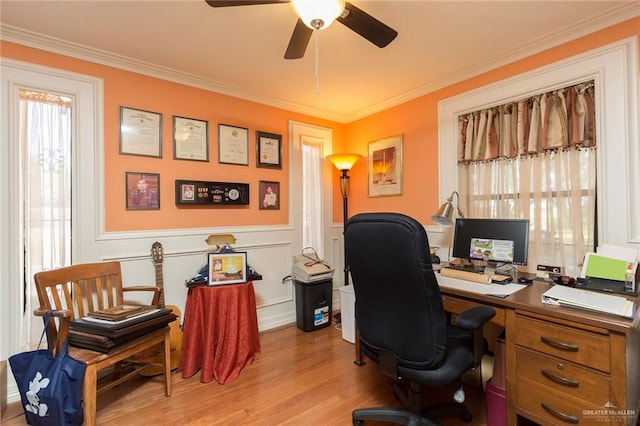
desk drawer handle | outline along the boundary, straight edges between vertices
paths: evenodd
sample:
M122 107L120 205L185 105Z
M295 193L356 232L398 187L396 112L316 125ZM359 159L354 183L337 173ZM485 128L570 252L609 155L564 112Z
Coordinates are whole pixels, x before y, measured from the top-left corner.
M553 374L551 371L547 370L541 370L542 375L551 380L562 385L568 386L571 387L578 387L579 385L579 381L571 379L569 379Z
M542 342L557 349L573 352L577 352L579 348L578 346L574 344L570 344L556 341L544 336L541 336L540 339Z
M545 402L541 402L541 405L543 409L544 409L550 414L564 421L575 424L578 424L579 420L578 417L562 413L552 408Z

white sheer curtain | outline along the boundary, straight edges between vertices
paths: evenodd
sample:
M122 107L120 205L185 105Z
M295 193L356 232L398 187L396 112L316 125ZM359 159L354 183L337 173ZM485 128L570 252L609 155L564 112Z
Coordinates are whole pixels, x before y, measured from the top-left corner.
M24 311L22 329L22 344L25 349L37 344L42 330L42 320L34 317L32 313L39 305L33 277L36 272L66 266L71 263L71 105L70 99L55 95L23 90L21 94L20 109L20 142L23 154L24 222L24 289Z
M525 218L530 220L530 240L527 270L534 271L537 264L566 266L566 274L577 275L585 253L594 250L596 214L596 150L593 81L547 93L514 103L471 113L459 118L458 167L460 182L461 205L467 217L508 218Z
M303 193L302 199L303 219L302 229L303 233L302 242L304 248L309 247L313 247L320 258L324 258L324 250L322 230L322 168L323 162L322 151L323 153L322 141L307 137L302 140L303 183L302 181Z

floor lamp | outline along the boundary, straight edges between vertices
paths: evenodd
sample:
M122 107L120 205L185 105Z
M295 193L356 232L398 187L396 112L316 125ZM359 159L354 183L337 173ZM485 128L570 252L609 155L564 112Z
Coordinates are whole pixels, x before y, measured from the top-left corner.
M340 186L343 202L343 233L344 255L344 284L345 286L349 285L349 269L347 261L347 255L345 233L345 229L348 216L348 199L350 184L348 173L356 162L362 157L362 155L350 153L340 153L338 154L332 154L326 157L341 173L340 182Z

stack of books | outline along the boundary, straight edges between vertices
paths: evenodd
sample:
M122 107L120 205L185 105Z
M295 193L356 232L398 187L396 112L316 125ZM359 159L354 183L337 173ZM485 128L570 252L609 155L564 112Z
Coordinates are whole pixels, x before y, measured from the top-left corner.
M169 309L143 305L121 305L93 312L82 318L78 318L71 322L69 329L69 345L94 350L105 353L122 344L128 342L160 328L166 327L170 323L176 320L176 315Z

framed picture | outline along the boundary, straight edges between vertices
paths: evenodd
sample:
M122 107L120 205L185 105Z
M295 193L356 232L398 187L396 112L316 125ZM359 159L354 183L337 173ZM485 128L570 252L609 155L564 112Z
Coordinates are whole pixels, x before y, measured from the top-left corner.
M280 210L280 183L271 181L259 181L259 210Z
M368 197L394 196L401 195L402 191L403 156L402 148L402 135L396 135L368 143Z
M263 132L261 131L256 131L256 138L257 167L282 169L282 136L277 134Z
M131 172L126 172L126 210L158 210L160 207L160 175L155 173Z
M219 124L219 163L245 165L249 165L248 154L248 129L240 127Z
M246 282L246 252L235 252L231 253L211 253L208 255L209 285L222 285L240 283Z
M120 140L119 153L123 154L162 158L162 114L121 106L120 109Z
M209 141L208 122L206 121L176 116L173 117L174 153L174 159L202 161L209 161Z

